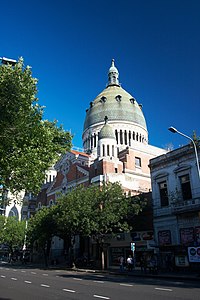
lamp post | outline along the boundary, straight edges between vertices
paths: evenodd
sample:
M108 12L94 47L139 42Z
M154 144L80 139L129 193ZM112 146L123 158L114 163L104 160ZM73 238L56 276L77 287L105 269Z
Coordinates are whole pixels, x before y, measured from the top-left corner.
M198 157L197 148L195 143L193 139L190 137L179 131L175 128L171 126L172 127L170 127L167 129L173 133L178 133L178 134L183 136L191 141L193 145L196 159L197 168L199 180L200 180L200 172L199 161Z
M13 66L18 62L16 60L4 57L0 57L1 63L7 65L9 64Z

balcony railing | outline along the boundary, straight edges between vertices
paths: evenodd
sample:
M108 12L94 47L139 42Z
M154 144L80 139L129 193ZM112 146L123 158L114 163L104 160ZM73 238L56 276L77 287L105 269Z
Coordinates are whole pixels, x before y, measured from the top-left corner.
M172 210L174 214L177 214L192 211L199 210L200 208L200 198L194 198L190 200L178 201L173 203L172 206Z

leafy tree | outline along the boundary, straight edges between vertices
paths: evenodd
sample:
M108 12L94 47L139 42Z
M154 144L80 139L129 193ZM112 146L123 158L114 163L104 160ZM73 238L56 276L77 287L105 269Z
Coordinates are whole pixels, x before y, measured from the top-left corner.
M3 216L0 216L0 224L1 228L0 235L0 242L1 244L5 244L7 245L9 249L9 253L13 254L14 248L21 249L22 249L24 243L25 237L25 230L26 232L25 225L25 221L19 221L15 218L17 217L9 217L7 218Z
M48 260L50 247L52 238L57 232L57 225L55 219L56 207L53 206L49 208L45 207L43 208L36 213L35 216L29 219L27 237L27 242L32 249L36 246L37 250L40 251L40 249L43 253L45 263L46 267L48 264Z
M58 235L59 235L64 239L69 241L73 240L73 236L77 235L88 236L95 235L97 243L103 255L103 238L107 233L113 234L124 231L130 231L130 216L133 216L139 212L141 208L141 206L138 200L125 196L120 184L118 183L109 183L103 185L101 189L97 186L93 186L86 188L80 186L71 192L58 199L58 205L57 205L59 213L57 212ZM72 246L69 242L68 247Z
M0 137L1 141L0 146L0 187L3 187L3 193L5 190L16 191L20 191L24 190L37 193L40 188L45 176L45 172L58 158L61 153L70 149L72 137L69 132L64 131L61 125L59 128L56 121L52 122L43 119L43 108L38 104L37 91L37 80L32 77L30 66L24 67L23 60L21 57L15 66L9 65L0 65Z

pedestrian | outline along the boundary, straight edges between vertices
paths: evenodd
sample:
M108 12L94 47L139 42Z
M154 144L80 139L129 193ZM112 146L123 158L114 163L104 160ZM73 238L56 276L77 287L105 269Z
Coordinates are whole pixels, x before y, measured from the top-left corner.
M133 269L134 264L133 259L130 254L129 257L127 259L127 263L128 271L132 271Z
M119 259L120 267L120 272L123 272L124 270L124 257L121 255Z
M146 273L147 267L147 261L145 256L143 256L145 255L141 256L140 262L141 270L142 272Z

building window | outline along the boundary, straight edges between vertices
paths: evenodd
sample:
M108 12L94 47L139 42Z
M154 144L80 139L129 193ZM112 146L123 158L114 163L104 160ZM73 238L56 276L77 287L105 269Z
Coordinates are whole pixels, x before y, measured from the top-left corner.
M115 169L115 173L118 173L118 169L116 167Z
M125 129L124 136L125 145L127 145L127 131Z
M135 132L133 132L133 140L135 140Z
M123 144L123 137L122 130L120 130L120 144Z
M131 146L131 131L129 131L129 146Z
M121 95L118 95L115 97L116 101L120 102L122 97Z
M104 96L102 96L100 100L101 103L105 103L107 98Z
M109 146L108 144L107 146L107 156L109 156L110 155Z
M112 145L112 155L114 158L114 145Z
M159 185L160 198L160 202L162 207L164 206L168 206L169 204L168 194L167 185L166 181L162 181L164 182L160 182Z
M115 131L115 135L117 144L118 144L118 133L116 129Z
M185 175L179 177L180 179L181 189L183 200L188 200L192 199L191 187L190 182L189 174Z
M105 145L103 143L102 147L103 149L103 156L105 156Z
M135 167L141 167L141 158L137 157L135 157Z
M96 140L96 133L94 133L94 147L96 148L97 145Z

